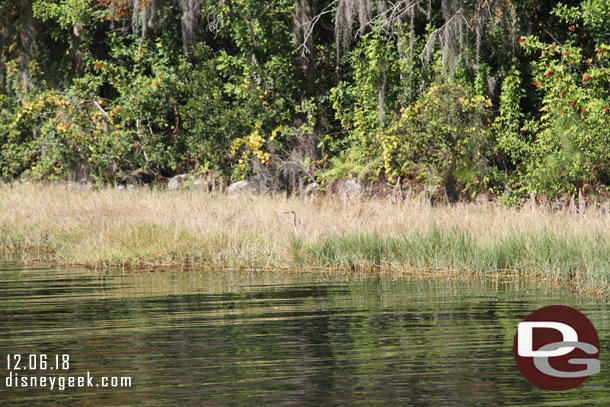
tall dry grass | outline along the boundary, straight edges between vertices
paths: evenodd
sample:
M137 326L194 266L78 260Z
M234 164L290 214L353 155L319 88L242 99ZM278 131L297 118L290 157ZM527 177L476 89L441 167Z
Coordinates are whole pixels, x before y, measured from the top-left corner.
M584 214L551 213L540 208L510 209L495 205L462 204L434 207L416 200L396 203L381 199L357 202L346 202L330 198L307 200L277 196L235 196L213 195L198 191L162 191L147 189L124 190L108 189L90 191L58 185L1 185L0 190L0 247L9 250L34 253L40 260L97 267L146 267L161 266L251 268L271 269L288 267L399 270L439 270L484 273L507 270L557 280L568 281L583 290L605 291L610 281L610 216L599 210L590 209ZM297 214L298 237L293 230L292 210Z

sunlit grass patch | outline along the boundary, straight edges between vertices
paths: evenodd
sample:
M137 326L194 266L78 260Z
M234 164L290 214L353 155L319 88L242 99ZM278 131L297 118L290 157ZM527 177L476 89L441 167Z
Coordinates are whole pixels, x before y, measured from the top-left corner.
M433 273L439 272L483 275L504 272L572 284L577 289L606 292L610 282L610 215L599 209L590 209L585 214L551 213L543 208L509 209L493 205L463 204L433 207L418 201L405 201L398 204L382 199L346 202L326 197L308 200L275 196L226 196L194 191L164 191L145 189L129 191L110 189L87 191L70 189L59 185L26 185L10 187L0 185L0 249L19 253L36 252L40 260L97 267L199 267L265 269L301 269L390 270ZM295 233L291 211L297 214L297 233Z

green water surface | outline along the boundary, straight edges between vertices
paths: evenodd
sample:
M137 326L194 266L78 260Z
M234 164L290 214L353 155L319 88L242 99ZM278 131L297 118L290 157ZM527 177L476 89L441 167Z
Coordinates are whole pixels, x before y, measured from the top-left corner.
M610 406L610 358L608 350L610 322L605 299L579 297L568 290L515 281L445 281L367 274L225 271L105 272L71 268L27 268L13 262L2 262L0 271L0 406L132 406L358 406L577 406ZM566 392L548 392L535 388L522 377L515 364L511 351L517 323L537 308L552 304L572 305L589 317L598 330L601 343L601 373L593 376L580 387ZM89 372L97 381L102 377L131 377L131 388L23 388L6 386L6 377L12 372L27 376L81 376ZM8 370L7 355L45 355L54 362L54 355L69 355L69 370Z

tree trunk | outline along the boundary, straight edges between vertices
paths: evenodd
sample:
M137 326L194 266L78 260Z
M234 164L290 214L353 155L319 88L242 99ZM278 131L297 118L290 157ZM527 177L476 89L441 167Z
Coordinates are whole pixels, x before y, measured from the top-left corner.
M76 77L82 76L83 72L83 58L82 41L81 36L83 28L81 24L78 24L73 27L73 43L74 65L75 68L74 73Z
M35 39L34 20L32 14L32 3L29 1L21 5L19 14L21 25L21 30L19 33L19 50L20 54L19 59L19 64L21 76L22 93L24 96L28 94L32 85L29 65L32 59L32 54L34 51Z
M295 0L295 6L292 12L293 22L292 30L295 46L302 46L298 59L298 67L304 78L301 88L300 97L301 106L304 112L295 119L295 126L297 127L304 123L319 122L311 116L316 113L310 111L307 104L308 99L316 95L316 81L317 77L316 62L316 55L313 26L317 4L317 0ZM304 157L314 161L319 158L318 144L319 140L317 128L313 128L311 133L302 135L296 140L286 161L282 171L282 178L286 181L285 190L294 192L300 190L307 181L306 170L301 167Z
M385 98L386 76L386 69L385 60L382 55L379 62L379 68L380 72L378 94L378 118L380 127L383 128L384 126L384 114Z
M303 50L300 54L299 59L299 67L305 78L305 85L301 93L301 102L303 106L306 101L315 91L316 71L316 61L314 35L311 26L313 20L315 16L316 4L316 0L295 0L295 7L292 13L293 17L293 35L294 43L298 46L303 45Z
M4 91L6 91L5 74L5 69L3 59L1 55L0 56L0 94ZM4 50L4 43L3 38L1 33L0 35L0 50Z

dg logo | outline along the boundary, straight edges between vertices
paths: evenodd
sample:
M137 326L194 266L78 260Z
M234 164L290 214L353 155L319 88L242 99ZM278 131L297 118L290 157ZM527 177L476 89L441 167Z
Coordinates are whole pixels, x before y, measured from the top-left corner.
M578 311L570 307L553 305L539 309L530 314L523 322L519 323L517 333L514 340L513 351L517 366L526 379L536 386L546 390L559 391L571 389L581 384L590 376L600 372L599 349L599 340L596 330L588 318Z

